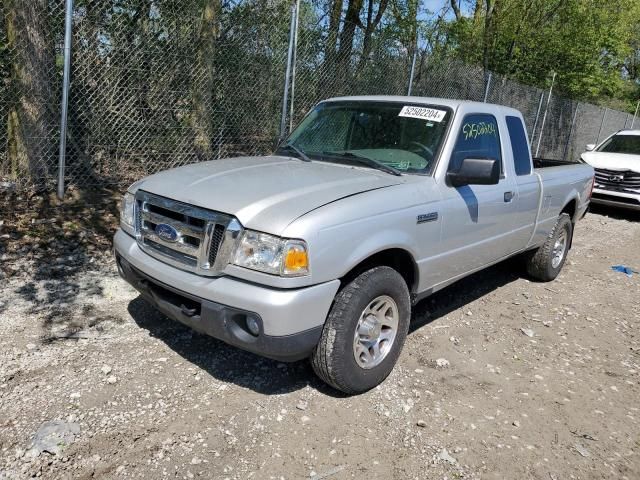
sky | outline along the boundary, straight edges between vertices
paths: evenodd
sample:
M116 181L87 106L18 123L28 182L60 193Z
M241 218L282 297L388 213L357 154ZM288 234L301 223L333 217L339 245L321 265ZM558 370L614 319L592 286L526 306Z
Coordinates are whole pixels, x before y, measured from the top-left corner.
M423 8L428 10L435 14L439 13L442 8L450 5L450 0L422 0ZM462 0L457 0L460 6L460 8L463 14L464 15L468 14L471 6L472 2ZM450 7L446 16L449 19L453 17L453 12Z
M448 0L424 0L424 7L432 12L437 12L443 7L445 3L448 3Z

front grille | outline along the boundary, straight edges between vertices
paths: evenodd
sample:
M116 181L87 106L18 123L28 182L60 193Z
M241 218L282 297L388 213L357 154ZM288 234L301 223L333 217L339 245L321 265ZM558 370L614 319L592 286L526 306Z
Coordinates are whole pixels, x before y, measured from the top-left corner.
M212 276L220 274L228 262L242 228L236 219L228 215L197 207L139 190L136 194L136 235L138 243L143 251L165 262L180 268L200 274Z
M640 190L640 173L628 170L619 171L595 168L595 183L597 188L603 188L609 190L621 191Z
M211 239L209 251L209 262L212 266L214 264L217 257L218 252L224 236L225 228L224 226L218 224L214 227Z

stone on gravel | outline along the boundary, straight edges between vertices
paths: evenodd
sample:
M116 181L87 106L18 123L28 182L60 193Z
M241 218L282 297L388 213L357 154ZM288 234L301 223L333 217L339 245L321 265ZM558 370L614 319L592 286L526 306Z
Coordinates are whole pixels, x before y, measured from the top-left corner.
M58 420L44 422L39 428L32 439L31 450L38 454L45 452L56 455L58 455L62 452L63 448L73 443L80 432L80 426L76 423L71 423Z
M455 458L450 455L446 448L442 449L438 455L438 458L441 460L451 464L456 464L457 460Z
M438 358L436 361L436 367L439 368L448 368L450 365L450 363L447 359L443 358Z
M112 375L107 378L107 383L111 384L115 384L117 381L117 377L116 377Z
M583 457L589 457L590 455L589 451L586 448L579 444L575 444L574 447L575 450Z
M101 372L106 375L108 375L110 372L111 374L112 369L110 366L106 365L105 365L101 367Z
M524 328L520 328L520 331L525 335L528 337L534 337L535 334L533 330L532 329Z

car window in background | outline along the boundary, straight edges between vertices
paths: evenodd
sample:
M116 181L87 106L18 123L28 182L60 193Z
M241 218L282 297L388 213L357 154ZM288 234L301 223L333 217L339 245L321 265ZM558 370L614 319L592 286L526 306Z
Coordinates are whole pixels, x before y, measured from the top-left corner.
M459 169L463 160L467 158L494 159L499 161L501 166L501 173L503 172L499 133L496 119L493 115L485 114L470 114L465 117L458 135L449 165L449 171L455 171Z
M433 105L414 105L396 102L372 102L346 101L344 102L326 102L319 105L305 118L289 137L283 145L293 145L303 151L313 160L340 163L353 162L354 157L362 157L395 169L404 173L430 173L441 145L451 117L450 108Z
M627 135L621 134L619 135L615 135L608 140L596 150L600 152L640 155L640 135Z
M513 116L507 116L506 121L514 159L515 171L517 176L528 175L531 173L531 161L529 148L523 123L520 118Z

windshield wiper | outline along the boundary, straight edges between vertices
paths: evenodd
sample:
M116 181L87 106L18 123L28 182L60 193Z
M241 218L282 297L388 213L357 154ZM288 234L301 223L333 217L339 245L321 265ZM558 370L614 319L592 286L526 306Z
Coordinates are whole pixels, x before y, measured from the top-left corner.
M386 165L368 157L360 156L347 151L343 152L324 151L322 155L326 155L341 158L347 158L351 160L379 170L396 176L401 176L401 172L392 167Z
M290 144L286 144L279 147L278 150L287 150L295 152L298 156L298 158L306 162L310 162L312 161L310 157L301 149L293 144L294 143L288 143Z

